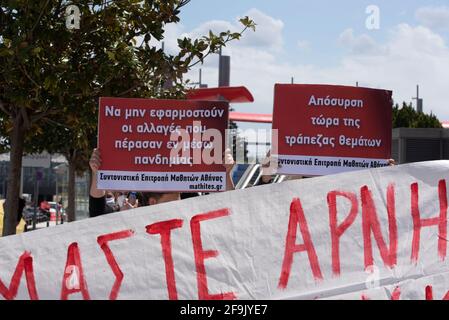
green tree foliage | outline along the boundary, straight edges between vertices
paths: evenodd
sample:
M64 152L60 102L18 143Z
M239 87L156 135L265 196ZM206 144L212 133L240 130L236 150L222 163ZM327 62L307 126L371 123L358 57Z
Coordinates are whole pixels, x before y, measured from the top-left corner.
M401 109L397 103L393 108L393 114L392 118L393 124L393 128L398 128L402 127L407 128L442 128L441 122L439 120L435 115L431 113L430 115L417 111L413 108L411 104L409 105L404 102Z
M75 159L80 155L82 159L92 148L92 143L95 139L98 96L133 97L160 97L169 98L182 97L184 92L183 74L194 64L202 62L207 55L215 52L229 41L240 38L243 31L255 28L255 24L248 18L241 19L242 33L227 31L217 34L211 33L199 39L178 39L179 54L169 55L152 45L151 40L161 41L164 37L164 29L167 24L179 22L180 9L190 0L155 0L151 1L121 0L112 1L96 0L67 1L63 0L0 0L0 131L0 136L8 138L0 143L10 151L11 157L6 211L2 235L14 234L15 230L16 199L19 195L20 170L23 152L29 149L58 151L69 156L69 163L84 163ZM80 29L69 29L66 25L66 10L69 4L76 4L81 13Z

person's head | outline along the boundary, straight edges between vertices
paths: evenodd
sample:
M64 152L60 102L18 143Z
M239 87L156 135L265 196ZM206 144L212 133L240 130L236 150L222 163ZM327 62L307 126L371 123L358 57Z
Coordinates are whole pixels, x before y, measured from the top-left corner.
M130 192L128 195L128 202L133 206L135 206L138 198L137 192Z
M181 199L180 194L181 193L164 193L150 192L146 192L148 193L144 193L147 205L154 205L168 202L180 200Z
M111 205L115 204L115 199L114 195L112 191L106 191L105 193L106 203L109 205Z
M16 217L16 226L19 224L23 216L23 211L26 205L26 200L21 197L19 197L18 202L18 209ZM6 208L6 199L3 203L3 209L5 212Z
M18 210L17 221L17 225L19 224L22 218L23 212L24 209L26 205L26 200L20 197L19 198Z
M112 191L107 190L105 193L105 197L109 199L110 198L114 198L114 192Z

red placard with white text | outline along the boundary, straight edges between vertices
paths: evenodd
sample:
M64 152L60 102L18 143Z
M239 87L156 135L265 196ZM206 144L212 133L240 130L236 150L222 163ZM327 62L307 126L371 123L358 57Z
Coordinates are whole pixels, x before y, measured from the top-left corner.
M99 98L98 143L102 161L97 177L98 189L173 192L203 192L224 191L226 187L226 170L222 163L228 118L228 103L221 101L203 101L113 98Z
M316 176L356 170L386 166L391 157L392 111L392 91L357 87L327 85L275 84L275 91L273 121L273 128L278 130L277 135L273 135L273 144L277 143L278 152L276 156L279 164L277 172L281 174L292 174Z

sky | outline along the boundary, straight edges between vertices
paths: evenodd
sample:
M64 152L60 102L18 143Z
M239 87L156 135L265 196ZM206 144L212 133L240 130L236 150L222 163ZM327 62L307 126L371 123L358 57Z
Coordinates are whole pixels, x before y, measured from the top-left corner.
M420 97L424 99L424 112L436 114L440 120L449 120L449 1L385 0L341 0L337 1L325 0L304 1L300 0L241 0L237 1L193 0L182 9L180 23L167 25L165 46L169 52L176 52L176 39L184 36L196 38L206 34L211 30L217 32L229 30L238 31L242 28L237 19L248 15L257 24L256 31L246 31L241 40L229 44L222 52L231 56L231 86L246 86L254 96L255 102L248 104L234 104L234 108L240 112L272 113L274 83L290 83L293 76L295 83L354 85L358 82L359 86L392 90L395 102L416 102L411 98L416 96L416 85L420 84ZM218 56L214 55L207 58L202 66L203 82L214 88L218 82ZM198 82L198 68L193 68L187 77Z

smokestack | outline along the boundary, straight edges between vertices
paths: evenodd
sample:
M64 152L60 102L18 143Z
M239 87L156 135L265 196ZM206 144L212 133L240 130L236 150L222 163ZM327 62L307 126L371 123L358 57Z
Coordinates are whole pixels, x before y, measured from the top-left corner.
M219 73L218 86L221 87L229 87L230 85L230 56L225 56L221 54L221 50L220 48L219 59Z

